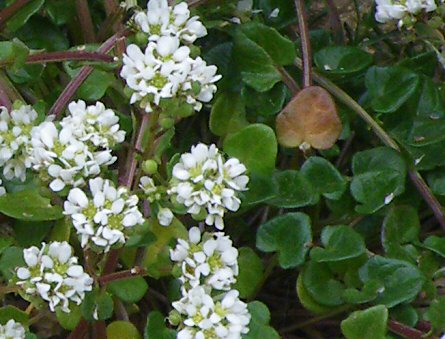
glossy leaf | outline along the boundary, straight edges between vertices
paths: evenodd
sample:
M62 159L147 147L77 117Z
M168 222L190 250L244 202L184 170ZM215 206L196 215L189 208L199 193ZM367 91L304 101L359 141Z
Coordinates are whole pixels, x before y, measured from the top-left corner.
M123 339L121 338L130 339L140 339L141 337L138 331L138 330L131 322L127 321L114 321L108 325L106 329L107 337L109 339Z
M276 331L269 325L270 317L270 313L266 305L258 301L254 301L250 303L249 302L248 307L249 312L251 315L251 319L249 325L249 331L247 334L243 335L243 339L260 339L264 338L271 339L279 339L280 337Z
M124 279L111 282L107 286L108 291L122 300L129 303L133 303L137 302L144 296L148 289L148 285L143 277L134 277L132 278Z
M215 101L212 107L209 124L211 130L215 135L224 136L230 133L235 133L243 127L247 125L248 123L245 117L245 106L240 95L236 93L225 92L220 94Z
M261 280L263 276L264 266L261 259L259 257L251 248L247 247L243 247L239 249L238 266L239 264L239 274L237 278L237 282L233 286L233 288L239 291L241 298L247 298L251 297L258 287L260 287Z
M388 315L388 309L382 305L378 305L368 309L354 312L350 314L348 318L341 322L341 326L342 332L346 339L384 339L386 338Z
M256 243L257 248L264 252L278 252L280 266L286 269L298 266L304 263L306 254L309 246L312 240L311 227L310 220L308 216L302 213L288 213L277 217L261 225L257 232Z
M372 55L356 47L346 46L330 46L324 48L316 53L314 56L314 61L318 68L320 70L328 74L339 75L347 75L356 73L365 70L373 61Z
M148 316L144 334L144 339L176 339L176 331L166 328L164 316L158 311L152 311Z

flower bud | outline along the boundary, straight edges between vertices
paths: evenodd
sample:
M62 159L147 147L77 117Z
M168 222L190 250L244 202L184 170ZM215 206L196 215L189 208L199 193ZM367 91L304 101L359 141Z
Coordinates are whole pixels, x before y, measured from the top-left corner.
M142 163L142 170L143 170L145 174L151 175L157 172L158 168L158 164L154 160L150 159L148 160L147 160Z

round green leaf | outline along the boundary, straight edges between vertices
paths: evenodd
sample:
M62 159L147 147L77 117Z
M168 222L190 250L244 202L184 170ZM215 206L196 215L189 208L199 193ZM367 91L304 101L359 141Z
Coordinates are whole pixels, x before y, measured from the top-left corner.
M366 249L363 237L353 229L347 226L339 225L341 226L328 226L323 228L321 236L321 240L324 248L317 247L312 249L310 258L317 262L335 262L355 258L365 253Z
M233 288L239 291L241 298L250 298L257 289L260 283L263 276L264 266L261 259L258 256L251 248L247 247L239 248L238 266L239 264L239 273L236 284L234 284Z
M224 142L224 150L232 157L238 158L248 169L252 173L266 176L271 175L275 167L275 163L277 154L277 141L274 132L269 126L262 124L252 124L227 137Z
M426 238L423 244L424 246L425 247L432 251L440 256L445 258L445 239L444 237L434 236L428 236L430 237Z
M382 305L378 305L368 309L351 313L349 317L341 322L341 328L342 332L347 339L385 339L386 337L388 316L388 311L386 307Z
M439 330L437 331L444 332L445 330L445 316L444 318L445 310L445 297L443 296L442 296L432 301L428 309L425 314L425 319L429 321L434 329Z
M0 197L0 212L10 217L21 220L34 221L41 221L56 220L63 217L63 212L61 207L51 205L50 200L41 196L37 190L28 190L24 191L9 193Z
M276 197L268 201L269 204L283 208L294 208L301 207L313 204L317 197L314 193L314 189L307 179L300 172L293 170L286 170L284 171L276 171L273 175L272 180L277 191L276 193Z
M91 321L104 320L108 319L112 316L114 307L113 300L109 293L103 291L95 290L94 291L87 293L81 307L81 311L82 315L86 320Z
M326 263L317 263L313 261L309 261L309 262L301 273L304 286L311 297L319 304L327 306L338 306L344 304L344 302L341 296L345 288L343 284L335 278L329 267Z
M132 303L138 302L145 294L148 288L148 284L143 277L138 276L131 278L113 281L107 285L107 290L114 295L119 298L123 301L127 302Z
M383 246L387 251L390 246L401 245L417 241L420 231L420 223L417 211L414 207L406 205L407 206L398 206L390 210L384 220L382 230L382 240Z
M297 281L296 287L297 293L299 300L303 307L316 314L324 314L329 312L335 309L335 307L331 307L324 305L319 304L309 293L305 287L303 281L303 275L299 274Z
M1 308L0 309L0 324L5 324L11 319L16 320L14 321L21 323L24 327L28 326L29 318L28 314L25 312L13 306L9 305Z
M321 157L312 156L302 166L300 171L311 184L314 190L317 194L321 194L330 199L338 200L345 190L347 183L345 179L329 161Z
M373 61L372 55L356 47L346 46L330 46L322 49L315 54L314 61L319 70L328 73L326 74L345 75L357 73L367 68Z
M260 115L267 116L274 115L281 111L285 102L288 92L287 87L282 83L278 83L270 90L266 92L260 93L249 87L245 86L242 90L241 94L244 99L246 103L246 106L256 113Z
M23 257L23 249L18 247L12 247L7 248L3 251L0 260L0 271L4 277L8 280L13 276L14 269L19 266L24 266L25 264Z
M390 113L394 112L402 106L415 92L419 84L419 77L415 72L410 70L410 69L397 66L383 67L372 66L368 71L366 75L365 83L368 90L371 101L371 105L374 110L380 113Z
M140 339L141 337L137 329L131 322L125 321L114 321L108 325L106 329L107 337L109 339L123 339L121 338L130 339Z
M409 301L415 298L417 294L421 291L425 278L422 272L415 266L405 261L395 259L391 259L379 256L375 256L368 260L366 264L360 268L359 273L360 279L365 283L371 280L379 281L383 286L382 290L375 302L380 303L390 308L402 303Z
M284 268L290 268L295 267L304 263L307 251L312 239L310 219L308 216L302 213L288 213L277 217L261 225L257 233L256 241L256 245L258 249L264 252L278 252L280 266Z
M75 329L80 320L82 316L80 307L76 305L70 305L70 313L63 312L60 308L56 308L56 316L59 323L64 329L71 331Z
M245 117L245 106L239 94L230 92L222 92L217 98L212 107L209 124L210 129L215 135L224 136L227 134L236 132L243 127L248 124L248 123Z

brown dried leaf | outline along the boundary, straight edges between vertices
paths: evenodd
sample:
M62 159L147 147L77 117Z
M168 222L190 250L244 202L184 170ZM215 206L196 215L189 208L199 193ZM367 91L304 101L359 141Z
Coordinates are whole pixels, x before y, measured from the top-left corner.
M277 117L276 122L276 128L278 140L281 145L292 148L302 146L302 144L308 144L316 149L327 149L333 146L342 131L342 123L338 116L335 103L330 94L324 89L318 86L310 86L302 90L294 97Z

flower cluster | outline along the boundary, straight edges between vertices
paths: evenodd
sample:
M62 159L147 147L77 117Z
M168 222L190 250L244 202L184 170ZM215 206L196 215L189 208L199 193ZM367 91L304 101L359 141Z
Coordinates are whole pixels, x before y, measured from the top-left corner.
M0 166L3 167L3 174L7 180L11 180L15 178L25 181L26 175L26 169L31 167L31 162L29 156L31 141L31 130L38 116L37 112L30 105L21 105L20 107L9 112L6 107L0 107Z
M200 228L194 227L189 230L189 240L178 239L178 244L170 253L171 259L179 265L181 272L180 280L182 284L182 298L172 304L175 309L172 313L170 319L174 318L175 311L181 320L176 323L181 327L177 338L241 338L241 335L249 331L248 325L250 321L250 316L245 303L240 300L238 291L230 288L235 282L238 274L237 249L233 247L231 239L222 232L201 234Z
M246 167L235 158L231 158L226 161L215 145L208 146L201 143L191 148L191 152L182 154L180 161L173 167L172 178L168 192L171 196L175 203L179 203L187 207L187 212L197 217L204 216L206 225L213 225L221 231L224 227L223 217L227 210L234 212L238 210L240 206L240 200L236 193L241 191L245 191L249 178L245 175L246 171Z
M24 339L25 337L25 330L22 324L19 323L12 319L10 319L6 324L2 325L0 323L0 338L5 339Z
M74 188L70 190L67 200L64 205L65 214L70 215L74 226L80 238L82 247L90 247L98 251L108 252L112 246L118 247L125 243L130 229L139 224L143 224L144 220L142 215L138 208L138 197L135 195L130 195L127 188L123 187L116 188L112 182L99 177L94 179L89 180L89 193L88 195L79 188Z
M376 12L375 17L378 22L383 23L389 22L394 20L398 20L398 26L401 27L407 22L415 22L415 16L421 13L422 11L427 12L432 12L437 9L437 5L435 0L376 0ZM443 4L443 0L439 1Z
M194 227L189 230L189 240L178 239L178 243L175 249L171 251L171 260L177 263L181 269L181 275L180 279L186 289L203 284L208 285L217 290L229 290L231 285L235 283L238 272L238 250L232 246L232 242L228 236L221 232L211 233L205 233L201 240L201 233L198 227Z
M54 312L57 306L64 312L70 313L70 303L73 302L79 305L84 298L86 291L91 291L93 280L87 273L85 273L82 266L78 265L78 258L73 255L71 246L66 242L53 242L49 244L43 243L41 249L34 246L24 250L24 255L25 267L19 267L16 271L17 283L27 295L39 297L49 303L50 310Z
M123 59L123 66L121 73L132 93L130 103L138 103L147 112L152 112L153 106L159 106L162 99L169 99L176 98L185 102L198 111L202 108L202 102L209 102L216 90L215 82L222 77L216 74L217 66L207 66L206 62L199 57L192 59L190 48L181 43L192 43L198 38L206 35L207 31L197 17L190 18L190 14L187 4L183 2L173 7L168 6L167 0L149 0L147 12L140 12L135 15L134 20L137 29L147 34L147 45L142 49L134 44L129 45Z
M101 172L101 168L112 164L116 161L116 157L112 155L111 147L124 140L125 132L119 129L118 118L112 110L107 110L100 101L94 106L88 106L82 101L70 103L68 116L63 119L59 125L51 121L46 121L31 130L32 151L29 157L35 171L39 171L43 180L50 182L50 188L57 192L62 190L67 186L79 187L85 185L85 179L89 177L95 177Z
M239 291L233 290L213 298L203 286L197 286L187 292L185 296L180 300L173 303L174 309L185 318L182 327L177 336L178 339L211 338L241 339L241 335L249 332L248 325L251 317L245 303L239 300Z

